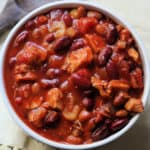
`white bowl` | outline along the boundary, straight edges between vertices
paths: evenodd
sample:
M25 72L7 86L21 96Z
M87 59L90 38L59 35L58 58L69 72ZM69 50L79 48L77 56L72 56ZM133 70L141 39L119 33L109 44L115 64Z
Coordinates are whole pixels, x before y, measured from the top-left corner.
M85 6L88 9L96 10L101 12L113 19L115 21L123 25L129 29L136 42L142 59L144 72L144 90L142 98L143 103L145 106L147 99L148 95L150 86L149 67L148 61L145 49L141 41L138 36L135 32L134 30L128 23L108 9L98 4L88 2L78 1L62 1L60 2L50 3L43 6L31 12L22 19L17 24L12 30L9 34L5 42L1 51L0 68L0 83L1 93L3 97L5 103L11 115L14 119L25 132L34 138L44 143L54 147L65 149L75 149L73 150L82 149L88 149L93 148L104 145L118 138L130 129L135 123L139 117L139 114L135 115L124 128L110 136L102 140L94 142L90 144L73 145L69 144L64 144L50 140L38 134L26 125L20 118L16 113L9 100L6 92L4 80L4 61L7 49L10 42L20 27L28 20L33 17L37 15L45 12L53 8L68 8L75 7L81 5Z

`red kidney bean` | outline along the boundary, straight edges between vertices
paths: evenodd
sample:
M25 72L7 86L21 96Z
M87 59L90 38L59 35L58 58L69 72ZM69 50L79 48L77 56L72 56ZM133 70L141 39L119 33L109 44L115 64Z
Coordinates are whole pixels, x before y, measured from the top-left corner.
M45 63L41 66L41 71L46 72L48 67L48 65L49 64Z
M115 132L121 129L125 126L126 126L129 120L127 119L129 118L124 118L120 119L117 119L113 121L110 127L111 131Z
M25 28L29 30L31 30L35 28L36 26L36 24L34 20L30 20L25 24Z
M109 45L110 44L111 45L115 43L118 37L118 33L116 28L115 25L111 24L109 24L108 28L109 28L106 35L106 39Z
M137 65L134 61L130 60L128 60L129 68L130 73L131 72L135 69Z
M98 90L94 88L91 88L83 91L84 96L93 98L99 94L99 91Z
M71 14L66 13L68 14L64 14L63 16L63 20L65 23L67 27L68 25L68 27L72 25L73 20L71 16L69 15Z
M106 128L108 127L104 125L100 127L95 130L94 131L92 134L92 139L95 141L103 139L107 137L108 135L109 137L110 132L108 128Z
M50 80L46 79L41 79L40 83L43 88L44 88L54 87L52 88L56 87L59 83L59 79L54 79Z
M87 89L88 88L91 86L90 76L90 72L86 69L81 69L71 75L71 78L74 84L81 88Z
M13 68L16 63L17 59L16 61L16 57L11 57L9 61L9 64L10 68Z
M106 71L108 75L109 79L117 79L118 77L118 73L116 61L115 63L114 61L110 59L107 64L106 67Z
M25 30L26 31L22 31L16 38L15 42L15 46L19 46L17 45L20 44L26 41L28 37L29 33L29 32Z
M68 93L69 89L70 91L72 87L72 82L71 84L70 80L65 80L60 86L60 87L63 92Z
M113 51L111 47L106 47L99 53L98 58L98 62L99 66L104 66L106 64L108 60L111 56Z
M123 105L126 101L127 100L124 96L124 92L119 92L115 97L113 103L114 106L118 106Z
M51 33L47 35L45 39L46 41L46 42L50 43L55 40L55 37L53 33Z
M59 116L60 117L58 112L51 110L50 110L46 116L44 120L44 124L45 126L49 126L54 125L55 122L59 120Z
M57 68L61 67L61 66L63 63L63 58L64 60L63 56L53 55L51 57L50 55L48 62L49 60L49 67L53 67L56 68L57 66Z
M71 38L68 36L62 36L61 38L57 39L55 43L54 44L54 50L58 52L60 51L60 53L63 49L63 51L67 49L69 50L69 48L71 44Z
M90 97L93 93L93 91L91 90L87 90L83 91L83 94L86 96Z
M84 39L81 38L79 39L74 40L74 41L71 46L70 49L71 50L75 50L81 48L85 46L85 42Z
M94 99L89 98L85 97L82 101L83 106L88 110L92 110L92 108L93 108L95 103Z
M53 78L62 74L63 71L59 69L53 68L49 68L51 69L48 69L46 73L47 77L52 78Z
M15 99L15 103L19 105L22 104L23 100L21 97L16 97Z

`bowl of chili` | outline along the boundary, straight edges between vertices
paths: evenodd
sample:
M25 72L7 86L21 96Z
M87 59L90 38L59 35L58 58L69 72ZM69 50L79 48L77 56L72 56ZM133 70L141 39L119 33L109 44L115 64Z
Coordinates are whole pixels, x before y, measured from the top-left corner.
M132 27L125 21L108 9L102 6L87 2L74 2L65 1L61 2L50 3L40 7L31 12L21 20L17 24L11 31L6 40L1 51L1 74L0 79L1 85L1 90L6 106L14 119L24 131L34 138L44 143L58 148L69 149L86 149L93 148L104 145L118 138L131 128L139 117L139 113L143 112L146 103L149 90L149 83L150 79L148 75L149 70L149 66L144 46Z

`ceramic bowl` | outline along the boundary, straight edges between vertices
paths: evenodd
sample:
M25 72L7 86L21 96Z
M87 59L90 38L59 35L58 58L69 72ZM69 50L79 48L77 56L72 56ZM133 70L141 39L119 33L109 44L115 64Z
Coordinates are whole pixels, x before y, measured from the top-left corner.
M5 103L10 113L13 118L26 133L39 141L40 141L51 146L63 149L75 149L73 150L89 149L102 146L118 138L129 130L135 123L139 117L140 115L138 114L134 116L124 128L110 136L102 140L94 142L90 144L74 145L68 144L64 144L50 140L38 134L27 126L16 113L14 109L9 101L6 91L4 81L4 62L7 49L12 39L19 29L21 27L31 18L32 18L37 15L48 11L51 9L56 8L72 8L81 5L85 6L85 8L102 12L105 15L109 17L116 22L120 23L121 24L130 30L138 48L140 53L143 64L144 74L144 90L142 98L143 104L145 105L146 103L149 91L150 83L149 70L149 66L147 57L145 49L141 41L138 36L135 32L134 30L127 22L111 11L103 6L96 4L92 2L82 1L63 1L59 2L55 2L44 5L27 14L24 18L20 20L17 24L11 31L6 39L6 40L1 50L0 69L0 83L1 91L0 91L3 97Z

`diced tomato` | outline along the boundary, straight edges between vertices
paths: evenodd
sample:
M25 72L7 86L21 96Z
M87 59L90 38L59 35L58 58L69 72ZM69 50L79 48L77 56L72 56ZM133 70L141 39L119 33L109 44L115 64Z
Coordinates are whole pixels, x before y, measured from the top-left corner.
M78 22L78 27L79 31L83 34L88 33L90 30L91 32L91 28L92 30L97 23L98 23L97 19L89 17L83 17L85 18L81 18Z

